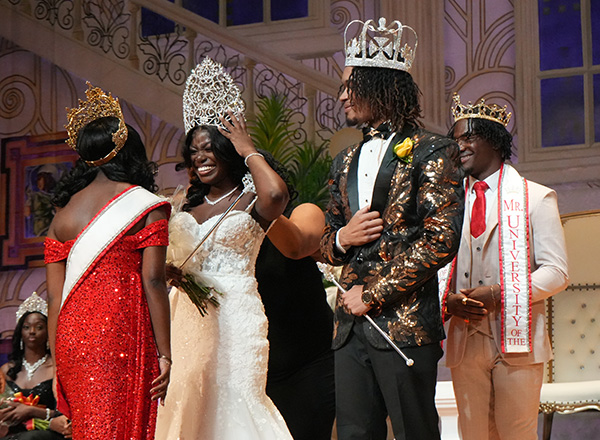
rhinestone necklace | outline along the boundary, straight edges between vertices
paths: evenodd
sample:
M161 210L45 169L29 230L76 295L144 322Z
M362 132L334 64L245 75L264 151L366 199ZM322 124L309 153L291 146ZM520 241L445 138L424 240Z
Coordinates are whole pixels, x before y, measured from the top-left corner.
M25 368L27 375L28 380L31 380L34 374L39 367L45 363L48 357L47 353L46 355L33 364L34 365L29 364L25 358L23 358L23 365Z
M204 200L210 205L212 206L215 205L231 195L238 189L238 186L237 186L232 189L232 190L220 197L216 200L213 201L211 200L206 196L204 196Z

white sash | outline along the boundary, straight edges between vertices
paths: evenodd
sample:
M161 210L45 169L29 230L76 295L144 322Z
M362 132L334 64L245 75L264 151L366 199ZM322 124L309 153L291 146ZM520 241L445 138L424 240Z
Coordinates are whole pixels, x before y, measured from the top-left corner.
M529 203L527 181L510 165L504 164L500 172L498 196L498 214L500 269L500 280L502 300L502 352L507 353L527 353L532 351L531 330L531 290L528 207Z
M110 245L135 221L146 211L164 200L141 187L135 186L130 188L112 200L108 206L97 215L78 237L69 254L66 265L65 280L62 293L61 308L72 290L90 267L103 252Z

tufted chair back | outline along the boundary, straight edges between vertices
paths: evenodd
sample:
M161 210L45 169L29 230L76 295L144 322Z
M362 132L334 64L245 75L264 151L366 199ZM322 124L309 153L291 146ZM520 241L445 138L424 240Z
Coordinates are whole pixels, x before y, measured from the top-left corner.
M594 380L600 380L600 283L585 284L571 283L565 291L558 294L548 300L548 312L551 341L555 358L549 363L548 374L548 382L574 382ZM595 273L600 277L600 263ZM569 266L571 271L572 264L570 260Z
M540 411L544 413L544 439L550 439L553 413L557 412L565 414L591 409L600 410L600 262L595 256L600 248L600 211L595 211L567 215L562 217L567 249L569 268L569 285L566 290L555 295L547 300L549 332L555 358L547 366L547 383L543 383L540 402Z

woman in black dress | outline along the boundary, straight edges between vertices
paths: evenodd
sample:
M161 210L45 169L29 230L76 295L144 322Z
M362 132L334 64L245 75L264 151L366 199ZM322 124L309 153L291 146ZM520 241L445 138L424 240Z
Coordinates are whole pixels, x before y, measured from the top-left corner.
M318 206L308 203L297 206L291 201L283 215L272 225L261 247L256 264L256 275L259 291L269 323L268 338L270 346L266 392L283 416L294 440L331 440L335 409L334 362L331 346L333 327L333 313L327 302L321 274L314 260L320 258L319 243L325 223L324 214ZM287 171L268 154L263 152L271 167L275 169L287 183ZM296 191L288 184L288 190L293 200Z

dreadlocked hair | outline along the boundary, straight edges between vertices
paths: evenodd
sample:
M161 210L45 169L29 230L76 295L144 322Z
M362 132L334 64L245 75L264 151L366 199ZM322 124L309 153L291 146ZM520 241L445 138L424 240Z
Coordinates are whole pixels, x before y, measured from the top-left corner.
M348 89L351 93L351 99L356 99L360 105L366 105L371 110L374 120L390 121L392 127L398 130L407 125L412 126L423 126L419 119L423 116L419 101L421 92L411 75L407 72L395 69L368 67L354 67L348 81Z
M495 150L499 152L503 161L507 161L511 158L512 150L512 135L501 123L481 118L467 118L467 134L472 134L477 135L486 140ZM454 139L455 123L450 129L448 136Z

